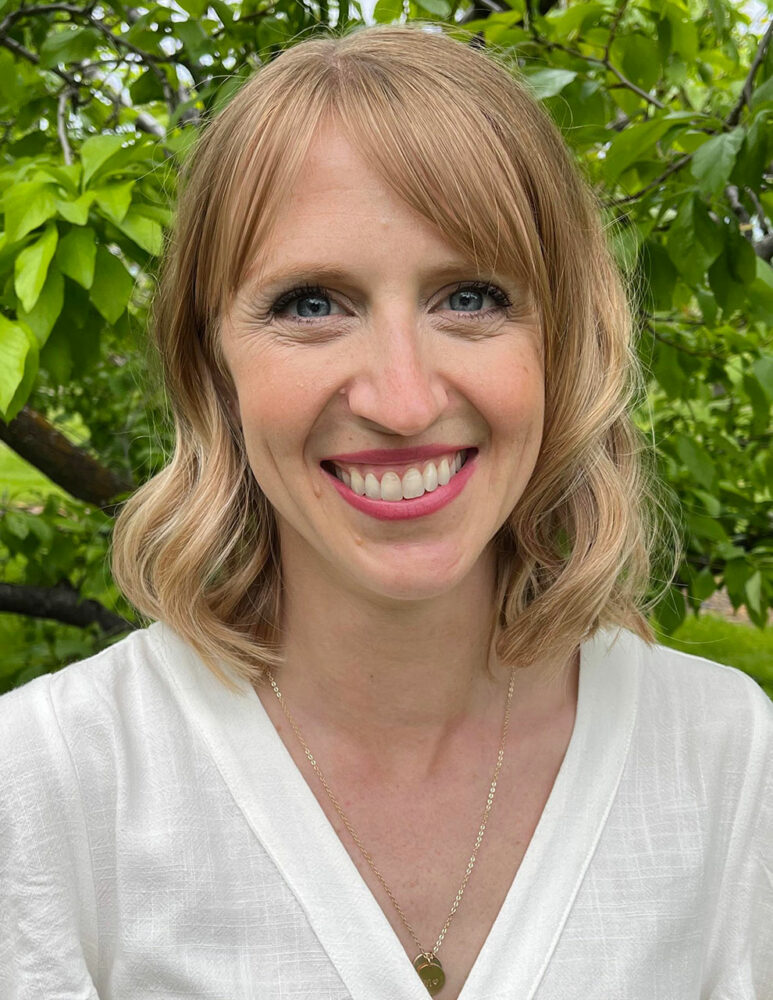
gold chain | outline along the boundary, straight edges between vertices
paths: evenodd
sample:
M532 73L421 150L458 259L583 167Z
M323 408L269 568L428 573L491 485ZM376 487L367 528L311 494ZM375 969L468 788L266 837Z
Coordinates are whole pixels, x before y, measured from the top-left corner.
M279 701L283 711L303 748L305 755L321 782L338 815L374 874L384 889L407 930L421 953L428 959L436 955L442 944L447 931L457 911L476 862L477 854L482 843L489 815L492 807L498 779L503 763L515 677L515 667L511 672L504 719L497 759L476 841L461 884L452 904L450 912L431 952L425 951L387 883L346 816L300 731L270 670L266 672L272 688Z

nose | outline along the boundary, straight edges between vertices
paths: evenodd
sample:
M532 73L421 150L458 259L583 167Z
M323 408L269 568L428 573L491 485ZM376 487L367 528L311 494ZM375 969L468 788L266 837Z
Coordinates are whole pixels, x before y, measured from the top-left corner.
M351 413L377 426L385 432L408 437L418 435L434 424L449 403L446 382L439 369L437 345L432 342L432 332L421 330L415 321L389 325L375 324L358 349L361 353L356 360L355 372L345 391Z

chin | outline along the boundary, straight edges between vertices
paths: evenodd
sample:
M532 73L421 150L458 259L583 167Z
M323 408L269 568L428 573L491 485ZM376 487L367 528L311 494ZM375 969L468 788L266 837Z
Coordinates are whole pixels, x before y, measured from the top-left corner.
M422 553L412 553L412 558L405 553L395 552L393 558L386 556L380 558L374 574L363 574L360 578L372 593L386 600L403 601L418 601L434 599L454 591L467 577L479 560L466 558L460 553L442 553L430 550Z

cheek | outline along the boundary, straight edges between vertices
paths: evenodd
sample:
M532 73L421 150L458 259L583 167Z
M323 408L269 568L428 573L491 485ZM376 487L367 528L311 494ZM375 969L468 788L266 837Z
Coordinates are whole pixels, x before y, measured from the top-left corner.
M481 380L481 403L494 431L525 440L536 437L541 440L544 419L545 397L543 368L538 356L525 359L520 354L517 359L505 358Z
M303 460L305 448L324 408L326 395L319 383L305 374L288 371L286 366L280 373L263 364L258 377L236 378L238 404L243 436L250 465L259 484L271 493L271 482L282 479Z

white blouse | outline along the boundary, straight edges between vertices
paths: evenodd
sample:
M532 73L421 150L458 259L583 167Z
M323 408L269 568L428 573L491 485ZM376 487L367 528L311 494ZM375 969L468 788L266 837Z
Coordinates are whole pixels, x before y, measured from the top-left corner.
M240 694L230 693L176 634L158 622L91 658L35 680L0 698L0 998L6 1000L131 1000L426 1000L428 996L394 932L249 685L239 681ZM563 763L534 835L500 912L461 992L460 1000L773 1000L773 703L741 671L644 643L623 631L599 634L582 646L576 723Z

